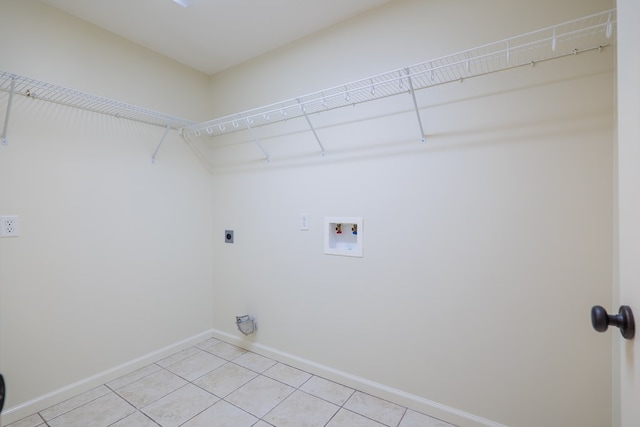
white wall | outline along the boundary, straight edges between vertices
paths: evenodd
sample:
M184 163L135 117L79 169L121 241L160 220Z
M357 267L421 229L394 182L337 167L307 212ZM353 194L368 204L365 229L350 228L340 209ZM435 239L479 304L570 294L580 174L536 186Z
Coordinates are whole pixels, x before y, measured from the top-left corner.
M640 14L640 4L632 0L621 0L617 2L620 13L620 21L617 73L618 116L617 125L617 180L618 185L617 238L619 250L617 260L618 283L615 289L613 311L620 305L629 305L637 318L640 307L640 299L638 254L640 250L640 227L637 222L640 211L640 194L638 184L640 177L638 166L640 155L640 125L637 120L640 115L640 53L638 49L640 34L637 24ZM614 341L614 410L617 417L614 421L614 426L631 427L640 424L640 409L638 402L640 395L640 353L638 349L638 336L636 331L636 338L632 341L624 340L618 335Z
M213 324L219 336L462 425L554 426L605 426L611 423L611 378L610 336L593 333L587 316L591 305L611 302L613 71L613 50L602 51L419 93L419 99L429 141L420 146L409 99L397 98L345 112L312 117L329 154L321 159L312 136L298 122L259 131L274 159L268 166L247 134L212 142L201 149L215 169L213 184L194 155L174 133L169 136L154 167L148 160L163 130L18 98L10 117L10 146L0 148L0 213L20 214L22 237L0 240L0 367L10 387L4 423L109 375L102 372L135 364L137 359L206 331ZM498 0L483 2L401 0L212 78L205 98L208 78L31 0L6 0L0 3L0 50L6 70L193 119L205 119L331 86L613 7L609 0L538 2ZM334 215L363 216L366 239L363 259L323 255L321 218ZM247 313L257 316L261 330L247 340L235 330L234 315ZM310 213L311 230L298 231L299 213ZM223 244L222 232L229 227L237 231L234 245ZM125 234L110 231L116 217ZM0 94L0 118L3 114L7 94Z
M8 393L2 422L9 422L96 384L161 354L162 350L211 330L212 315L212 201L210 197L210 175L182 139L171 131L152 166L150 158L165 129L80 111L16 95L8 128L9 145L0 147L0 214L20 214L21 237L0 239L0 370L7 380ZM3 70L192 119L206 111L207 77L32 0L9 0L0 2L0 53ZM0 92L0 116L4 118L8 95Z
M328 153L324 159L304 123L289 123L255 131L273 158L269 166L247 133L203 143L203 150L215 168L212 200L225 208L214 211L214 324L218 335L350 384L463 425L556 426L605 426L611 424L611 335L597 335L588 323L590 306L612 301L613 49L587 54L418 93L429 141L421 146L409 96L312 117ZM498 1L482 2L401 0L212 78L213 114L220 115L273 102L611 8L611 1ZM363 259L323 255L322 219L326 216L363 216L365 239ZM246 340L235 330L234 315L255 314L261 329ZM310 214L311 230L299 231L299 213ZM235 229L235 244L223 243L224 229Z

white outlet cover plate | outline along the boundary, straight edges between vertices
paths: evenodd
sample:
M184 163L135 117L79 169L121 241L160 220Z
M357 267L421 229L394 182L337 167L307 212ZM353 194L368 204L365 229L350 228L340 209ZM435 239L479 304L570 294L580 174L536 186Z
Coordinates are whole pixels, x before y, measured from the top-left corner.
M19 219L19 215L2 215L0 218L0 236L5 237L18 237L20 234Z
M309 214L305 213L301 213L300 216L300 230L303 231L309 231Z

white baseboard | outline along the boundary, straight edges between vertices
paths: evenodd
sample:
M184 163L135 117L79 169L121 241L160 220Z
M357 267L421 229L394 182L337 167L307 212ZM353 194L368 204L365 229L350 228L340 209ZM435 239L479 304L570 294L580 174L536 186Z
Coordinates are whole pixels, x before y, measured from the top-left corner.
M276 349L262 344L249 341L245 338L214 329L213 337L237 346L265 356L291 366L383 399L445 421L461 427L508 427L504 425L406 392L317 363Z
M118 366L68 385L36 398L13 407L5 409L2 413L2 427L36 413L77 395L109 382L119 377L156 362L177 352L192 346L213 336L213 330L208 330L145 355Z
M397 389L326 366L262 344L249 341L245 338L230 334L219 330L212 329L155 351L113 368L84 379L5 410L2 415L2 425L4 426L36 413L77 395L109 382L121 376L160 360L209 338L213 337L273 359L283 363L386 400L456 425L462 427L508 427L504 425Z

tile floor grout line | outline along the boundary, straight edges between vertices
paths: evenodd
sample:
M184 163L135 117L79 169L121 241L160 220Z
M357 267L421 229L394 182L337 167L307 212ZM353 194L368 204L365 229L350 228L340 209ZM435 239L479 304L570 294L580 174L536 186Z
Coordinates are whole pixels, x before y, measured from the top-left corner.
M380 425L386 427L393 427L386 424L385 424L378 420L376 420L368 416L358 413L347 408L342 407L339 409L344 409L344 410L356 415L363 417ZM333 418L337 415L339 411L337 411L333 416L324 426L325 427L330 423Z
M326 427L333 423L344 423L346 414L348 419L368 420L381 426L398 427L424 417L425 422L442 422L442 426L456 427L441 420L411 410L404 406L265 356L219 340L211 338L149 364L36 413L38 426L50 427L50 422L77 410L83 417L94 416L91 412L81 412L84 408L111 394L109 405L116 400L134 412L125 415L117 413L118 420L107 420L100 427L114 426L121 423L128 424L142 416L150 425L164 427L162 417L146 413L143 409L157 404L171 395L190 386L208 396L206 403L193 406L179 422L179 427L188 424L222 402L247 418L246 422L256 419L251 425L273 425L264 418L276 419L289 411L286 403L295 406L293 402L301 398L321 402L326 411L317 412L316 416L322 416L322 425ZM256 380L275 385L282 391L291 391L270 401L267 412L259 417L243 407L252 408L237 398L237 404L226 399ZM76 399L83 404L74 404L70 409L60 406L65 411L48 420L41 413ZM124 396L133 398L156 384L162 385L159 396L152 393L141 399L140 408ZM121 394L125 388L159 373L163 373L157 381L132 387L139 392ZM224 367L234 367L226 372L220 372L218 377L212 377L208 386L203 378ZM204 357L182 366L178 365L197 356L206 354L216 358ZM99 393L103 394L84 401L87 393ZM219 396L205 386L225 392L225 396ZM72 418L73 425L84 423L83 418ZM214 384L235 379L221 388ZM391 418L382 414L392 409L394 414ZM260 395L250 397L250 402L257 398L261 404ZM141 370L145 375L138 377L134 374ZM191 380L189 372L199 375ZM308 413L293 412L298 416L304 416ZM248 374L236 375L241 370ZM217 399L209 405L211 397ZM146 369L154 370L149 373L142 371ZM247 376L253 376L248 381L244 381ZM232 386L231 391L227 392L228 386ZM111 409L103 406L102 411ZM336 411L329 415L334 407ZM218 363L222 364L209 369ZM120 384L116 381L125 380Z
M285 397L266 413L261 417L259 419L265 422L268 422L263 418L265 417L272 412L281 405L299 389L295 389Z
M129 414L124 415L123 417L106 426L109 427L117 423L122 421L133 414L134 413L138 411L138 409L134 407L131 403L127 401L120 396L118 395L114 392L111 392L114 394L118 397L123 400L128 404L134 409L134 412Z
M231 402L224 399L220 399L220 401L224 401L224 402L237 408L242 411L254 417L255 418L257 418L257 422L263 419L253 414L242 408Z
M143 379L155 374L160 370L164 368L155 362L144 366L144 367L135 370L127 374L120 376L120 377L106 383L102 384L114 393L118 393L118 391L130 385L135 382ZM151 368L149 367L156 366L158 370L142 376L117 388L114 388L108 384L110 384L118 380L118 379L126 377L144 369Z
M163 427L162 425L157 422L145 413L139 409L136 409L136 412L133 414L131 414L124 418L125 419L128 417L137 413L149 420L149 421L154 423L155 425L159 427ZM109 427L110 427L123 420L118 420L120 421L117 421L108 426Z
M233 389L233 391L229 392L223 397L221 397L212 392L201 387L193 382L190 382L195 386L210 394L219 399L215 403L204 410L201 413L207 410L219 402L222 401L233 406L257 419L256 424L263 419L258 417L244 409L231 402L226 400L226 398L241 388L257 378L263 374L261 374L250 369L237 364L232 361L226 361L224 364L210 371L193 380L195 381L224 366L228 364L232 364L241 368L246 369L252 372L257 374L255 377ZM181 425L186 424L187 421Z
M397 426L394 427L398 427L400 425L407 414L408 410L408 408L405 408L404 412L403 412L402 416L398 422Z
M54 420L78 408L91 403L105 396L110 393L106 393L92 399L82 403L81 405L76 406L57 415L47 420L42 414L42 412L55 407L61 405L74 399L80 396L74 396L59 403L48 408L46 408L41 411L37 412L37 413L44 421L48 425L49 422ZM86 392L87 393L91 392L100 388L104 386L102 383L101 385L94 387Z
M212 407L221 401L223 400L219 398L218 399L218 400L211 405L206 407L196 414L194 415L190 418L177 426L178 427L182 426L188 423L192 420L211 408ZM205 390L204 391L212 395L217 398L217 396ZM151 419L151 420L155 422L155 420ZM164 426L159 426L162 427Z
M319 399L323 401L331 404L338 407L336 411L331 417L324 425L325 427L336 416L338 412L342 409L349 410L343 407L355 392L355 390L351 389L352 391L347 399L345 399L345 402L341 404L337 404L321 397L312 394L301 389L303 386L315 377L320 378L326 381L331 381L327 379L310 373L311 376L301 384L297 387L294 387L294 391L281 401L273 408L262 417L259 419L263 421L268 424L268 423L264 418L270 413L276 410L280 406L285 403L286 399L293 395L297 390L311 397ZM267 376L263 374L260 374L286 385L290 385L276 379ZM299 369L289 366L293 369L299 370ZM332 383L339 384L332 381Z

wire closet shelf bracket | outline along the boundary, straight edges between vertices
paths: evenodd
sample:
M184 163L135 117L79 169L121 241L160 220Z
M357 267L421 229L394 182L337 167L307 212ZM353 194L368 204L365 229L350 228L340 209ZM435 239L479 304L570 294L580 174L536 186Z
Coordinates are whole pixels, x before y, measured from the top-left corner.
M419 140L424 143L426 138L419 109L415 97L415 91L479 76L490 74L525 66L532 66L537 63L590 51L600 50L612 43L616 18L615 8L602 12L452 54L305 95L207 121L184 129L187 136L214 137L240 131L247 130L269 160L268 155L257 138L253 129L295 118L304 118L324 154L324 148L309 118L314 113L355 105L401 94L410 94L418 121Z
M199 123L182 118L17 75L0 71L0 90L9 93L1 137L1 144L7 145L10 113L14 96L19 95L62 105L163 127L165 131L152 156L153 161L169 131L173 129L179 131L185 138L196 137L215 137L244 130L248 131L269 161L269 156L254 132L255 128L295 118L304 118L323 154L325 150L310 118L312 114L367 102L402 94L410 94L418 123L419 141L426 142L422 119L415 95L416 91L457 81L525 66L532 66L537 63L590 51L600 50L612 43L616 18L616 9L598 13L420 63L272 104Z
M165 131L152 156L152 163L170 129L181 131L186 128L196 126L197 122L192 121L160 112L95 95L37 80L11 73L0 71L0 90L9 93L8 98L1 138L2 145L8 145L8 131L10 115L14 97L18 95L34 99L97 113L163 127Z

